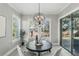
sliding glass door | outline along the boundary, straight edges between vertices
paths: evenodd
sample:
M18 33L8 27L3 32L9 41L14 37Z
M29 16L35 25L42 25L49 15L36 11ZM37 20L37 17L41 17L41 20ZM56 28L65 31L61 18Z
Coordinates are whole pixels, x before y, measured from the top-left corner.
M65 17L60 20L60 39L61 39L60 43L62 47L63 47L74 55L79 56L79 10Z
M66 49L69 51L71 51L71 18L72 17L68 16L62 19L61 20L61 25L62 23L61 28L61 33L62 39L61 37L62 41L61 45Z
M73 30L72 36L73 34L73 46L72 44L73 48L73 54L75 55L79 55L79 11L77 11L72 14L73 18L72 22L73 24L73 29L72 32Z

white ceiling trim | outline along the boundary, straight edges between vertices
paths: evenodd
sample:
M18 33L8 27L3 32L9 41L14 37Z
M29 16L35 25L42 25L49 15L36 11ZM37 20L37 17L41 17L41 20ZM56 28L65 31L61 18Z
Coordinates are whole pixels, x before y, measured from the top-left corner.
M19 12L17 8L16 9L13 5L12 6L9 2L8 5L19 13L22 13L20 12Z
M72 3L69 3L69 4L65 6L65 7L60 10L58 14L60 13L70 5Z
M70 3L66 4L64 7L62 6L62 8L60 8L61 5L59 6L60 10L58 10L58 11L56 10L56 11L55 10L52 10L52 8L50 7L50 4L48 9L50 9L50 11L49 12L48 11L46 12L46 10L45 9L42 9L42 11L43 13L47 12L46 13L48 13L48 14L53 14L53 15L56 15L62 12L66 8L70 5ZM30 14L30 12L28 12L29 10L26 10L26 9L23 11L23 9L20 8L19 5L17 9L17 5L15 4L13 6L12 4L8 3L9 6L16 10L17 12L19 12L20 14L22 14L22 15L29 15ZM32 9L34 11L33 13L37 13L37 7L34 12L34 11L34 9ZM55 9L57 8L58 9L57 7L56 8L54 7ZM26 13L25 10L27 11ZM46 6L45 5L43 7ZM38 4L38 3L35 3ZM20 10L20 9L22 9ZM44 11L45 10L45 12ZM31 12L32 13L32 11ZM42 4L43 4L43 3ZM51 5L52 6L52 5ZM21 6L22 7L22 6ZM48 6L47 6L48 7ZM26 8L26 7L25 7ZM35 12L36 11L36 12ZM55 11L55 12L54 11ZM57 11L57 12L56 11ZM54 13L53 12L54 12ZM56 13L55 12L56 12Z

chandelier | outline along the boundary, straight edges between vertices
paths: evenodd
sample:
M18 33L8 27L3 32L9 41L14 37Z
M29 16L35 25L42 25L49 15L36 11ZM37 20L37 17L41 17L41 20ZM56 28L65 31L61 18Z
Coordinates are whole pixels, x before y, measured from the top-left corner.
M41 36L41 30L43 22L45 18L43 15L43 14L40 13L40 2L38 5L38 13L34 16L34 20L39 24L36 26L38 30L38 34L36 34L36 46L42 46L42 43L40 42Z
M40 13L40 2L38 5L38 14L33 18L38 22L39 26L43 21L45 18L43 15L43 14Z

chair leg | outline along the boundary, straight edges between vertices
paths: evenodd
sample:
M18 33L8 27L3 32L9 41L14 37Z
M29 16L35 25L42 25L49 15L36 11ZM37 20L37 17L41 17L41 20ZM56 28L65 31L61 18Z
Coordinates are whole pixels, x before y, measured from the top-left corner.
M40 52L38 52L38 56L40 56Z

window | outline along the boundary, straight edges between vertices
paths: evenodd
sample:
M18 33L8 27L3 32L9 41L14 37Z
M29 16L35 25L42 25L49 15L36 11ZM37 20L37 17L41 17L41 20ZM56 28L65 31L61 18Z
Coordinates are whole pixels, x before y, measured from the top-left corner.
M20 39L20 18L18 16L14 15L12 17L12 39L13 41L17 41L17 39Z
M50 34L49 36L50 32L49 31L50 29L49 18L45 18L43 22L43 24L41 24L40 28L40 34L39 32L39 26L37 22L35 20L31 19L29 21L29 38L32 39L30 38L35 39L36 35L40 35L39 34L41 35L41 38L49 38Z

